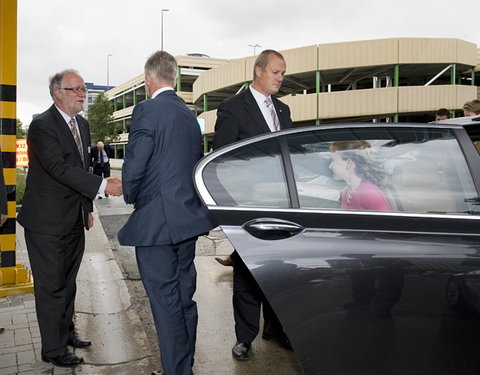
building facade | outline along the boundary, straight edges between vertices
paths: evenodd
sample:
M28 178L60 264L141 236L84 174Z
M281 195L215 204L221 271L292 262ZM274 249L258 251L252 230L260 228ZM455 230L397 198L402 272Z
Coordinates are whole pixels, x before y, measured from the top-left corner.
M365 121L382 122L426 122L434 120L434 112L440 108L448 108L453 116L461 116L461 110L465 102L479 97L480 67L480 51L475 44L463 40L447 38L392 38L386 39L325 44L320 44L281 51L287 61L287 70L281 90L277 96L291 107L292 121L297 126L338 122L361 122ZM201 57L179 56L179 83L176 90L203 123L204 151L209 152L214 129L217 109L221 101L246 89L252 81L255 56L231 60L220 60ZM145 99L143 75L107 92L107 96L112 100L115 110L114 117L119 123L121 142L124 146L128 140L128 132L133 106L139 101Z
M106 92L106 96L111 100L114 111L113 115L119 137L117 141L110 143L113 147L116 158L123 158L125 146L128 142L128 133L130 128L132 111L136 104L146 99L146 94L144 78L144 73ZM176 56L178 68L177 85L176 89L177 93L194 112L195 108L193 101L193 84L204 72L215 67L227 64L229 60L209 58L207 55L194 54L183 56ZM203 123L202 118L199 122Z
M85 103L84 110L84 115L87 119L88 117L88 109L90 105L92 105L95 99L100 93L104 93L110 89L112 89L112 86L100 85L94 85L96 84L90 82L86 82L85 85L87 88L87 99Z

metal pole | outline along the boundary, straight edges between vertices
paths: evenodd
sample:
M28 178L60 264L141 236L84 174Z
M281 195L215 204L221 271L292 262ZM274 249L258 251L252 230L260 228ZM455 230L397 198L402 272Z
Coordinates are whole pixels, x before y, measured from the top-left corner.
M168 12L170 10L168 9L162 9L161 12L161 51L163 51L163 16L164 12Z
M259 45L258 43L254 45L248 45L249 47L253 47L254 51L254 57L256 54L256 49L257 47L261 47L261 45Z
M8 218L2 227L0 235L0 297L4 297L9 295L33 292L33 281L30 271L22 265L16 263L16 199L18 193L16 189L16 134L17 68L17 0L0 0L0 151L0 155L3 159L3 166L0 170L3 174L7 192L7 210Z
M110 54L107 54L107 90L111 89L110 88L109 81L109 57L114 55Z

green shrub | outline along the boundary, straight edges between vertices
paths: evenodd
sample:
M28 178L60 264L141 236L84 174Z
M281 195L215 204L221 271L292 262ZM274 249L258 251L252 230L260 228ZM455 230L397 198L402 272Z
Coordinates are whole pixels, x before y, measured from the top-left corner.
M20 206L23 202L23 198L25 189L26 177L26 171L23 169L17 168L16 171L16 204Z

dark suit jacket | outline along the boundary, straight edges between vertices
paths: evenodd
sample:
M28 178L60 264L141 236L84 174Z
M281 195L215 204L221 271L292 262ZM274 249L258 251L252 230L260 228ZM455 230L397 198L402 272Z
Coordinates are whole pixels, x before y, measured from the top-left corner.
M91 166L94 167L98 164L99 164L98 151L97 147L96 146L91 148L91 154L90 152L91 158ZM110 145L106 144L104 144L104 150L106 153L108 158L110 159L112 156L111 148Z
M243 139L262 134L271 132L259 107L249 88L241 93L224 100L220 105L217 112L217 117L213 142L213 148L215 149ZM272 96L272 100L276 110L280 123L280 129L286 129L292 127L292 122L290 116L290 110L288 106Z
M201 202L196 192L193 182L193 169L202 155L201 146L201 134L197 119L172 89L161 93L153 99L146 100L136 105L133 112L128 144L122 170L123 191L125 202L135 204L135 210L125 225L118 233L118 239L122 245L139 246L172 245L205 233L215 226L206 208Z
M83 165L71 131L63 118L53 104L49 109L33 120L29 128L27 139L29 160L29 167L23 204L18 216L18 222L25 228L35 232L61 236L69 234L77 220L81 208L84 215L84 224L88 212L93 212L93 201L103 179L88 172L90 158L89 154L90 136L88 123L82 116L76 116L83 147L85 165Z

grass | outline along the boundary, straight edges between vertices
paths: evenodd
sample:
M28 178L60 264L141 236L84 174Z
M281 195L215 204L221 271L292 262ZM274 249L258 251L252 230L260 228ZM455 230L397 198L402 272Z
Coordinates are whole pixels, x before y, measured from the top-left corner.
M23 202L23 198L25 189L26 175L26 171L22 169L18 168L16 170L16 204L20 206Z

